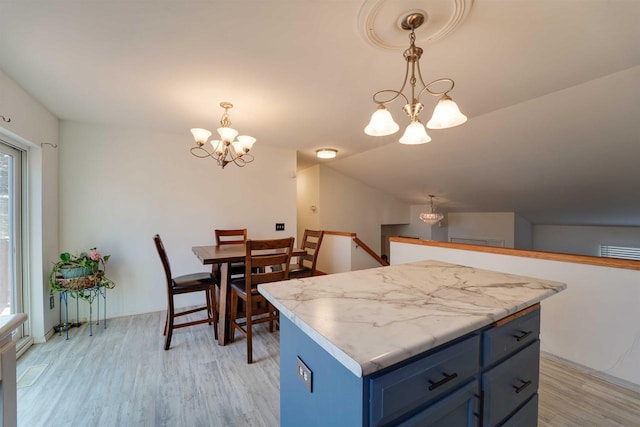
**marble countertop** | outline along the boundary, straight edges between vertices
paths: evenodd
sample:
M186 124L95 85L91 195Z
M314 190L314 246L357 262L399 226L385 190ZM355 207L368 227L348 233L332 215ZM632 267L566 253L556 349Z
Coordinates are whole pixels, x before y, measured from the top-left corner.
M413 263L259 285L259 291L285 316L317 343L357 376L365 376L457 338L532 305L565 289L566 285L562 283L434 261L422 261Z

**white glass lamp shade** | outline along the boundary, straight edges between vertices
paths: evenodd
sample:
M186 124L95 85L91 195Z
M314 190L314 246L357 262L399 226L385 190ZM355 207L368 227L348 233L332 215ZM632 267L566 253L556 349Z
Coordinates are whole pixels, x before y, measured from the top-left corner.
M316 151L316 155L318 158L325 159L331 159L336 157L337 155L337 151L336 149L324 148L325 149L320 149Z
M224 149L225 145L223 141L217 140L212 140L211 143L215 153L219 156L223 155L224 153Z
M431 139L427 133L425 127L418 119L414 119L407 127L403 135L399 140L400 143L410 145L415 145L420 144L427 143L431 141Z
M217 129L218 134L219 133L221 140L228 142L232 142L236 137L238 135L238 131L232 128L228 127L222 127Z
M202 144L206 143L208 139L212 134L213 133L205 129L199 128L192 128L191 132L196 142L202 145Z
M393 119L389 111L381 104L376 111L372 115L369 123L364 130L366 134L373 136L384 136L393 134L399 130L399 126Z
M431 225L432 225L440 221L444 218L444 214L437 212L428 212L424 213L421 213L419 217L422 221Z
M243 153L250 151L253 145L256 141L256 138L249 136L245 135L241 135L237 137L238 146L241 150L239 152L236 148L236 151L242 154ZM236 145L234 142L234 147L236 147Z
M461 125L467 121L467 117L462 113L457 105L449 96L445 94L441 98L435 108L432 116L427 125L428 128L433 129L443 129Z

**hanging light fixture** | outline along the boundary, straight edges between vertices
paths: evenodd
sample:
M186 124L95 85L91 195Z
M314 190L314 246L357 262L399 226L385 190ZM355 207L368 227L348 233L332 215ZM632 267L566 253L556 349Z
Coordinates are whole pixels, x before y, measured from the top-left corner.
M457 126L466 122L467 118L459 109L457 105L449 96L449 92L453 90L455 83L451 78L441 78L425 84L421 74L419 61L423 52L422 48L415 46L415 29L421 26L424 22L425 18L422 13L415 12L407 15L401 22L402 29L410 31L410 45L403 54L407 64L403 83L399 90L383 90L376 92L373 96L373 101L378 104L378 108L373 114L369 123L365 128L365 133L374 136L384 136L393 134L399 130L399 126L393 119L385 104L391 103L399 97L405 98L406 103L402 110L409 116L410 122L399 142L405 144L423 144L431 140L418 116L424 107L420 100L422 94L426 93L440 98L426 127L432 129L443 129ZM410 99L402 93L408 82L411 89ZM422 87L416 95L416 82L420 82ZM447 84L446 90L436 90L435 87L441 86ZM385 94L389 95L388 100L380 97Z
M419 217L422 221L431 225L439 222L445 217L442 213L437 211L434 206L433 201L434 195L429 195L430 200L430 204L429 211L421 213Z
M191 148L191 154L200 158L212 157L223 168L229 163L233 162L238 166L242 167L254 160L253 155L248 154L256 140L252 136L238 135L238 131L230 127L231 122L227 111L234 106L228 102L221 102L220 105L225 110L220 121L221 127L216 130L220 136L220 140L210 140L213 149L210 153L204 146L213 132L200 128L194 128L190 130L196 142L197 146Z

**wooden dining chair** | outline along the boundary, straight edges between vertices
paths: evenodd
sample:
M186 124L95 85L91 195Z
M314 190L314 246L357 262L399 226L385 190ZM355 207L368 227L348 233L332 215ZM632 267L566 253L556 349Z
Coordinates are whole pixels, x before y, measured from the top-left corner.
M278 319L279 312L257 291L258 284L289 279L289 270L294 241L293 237L280 239L266 240L247 240L246 245L245 279L232 281L231 290L231 341L233 341L236 329L246 337L247 347L247 362L252 364L252 328L254 324L269 322L269 331L273 332L274 324ZM243 316L239 311L239 301L243 302L245 312Z
M323 239L324 231L320 230L315 230L305 229L301 247L307 254L298 257L298 263L293 265L290 270L289 276L291 279L296 278L309 277L316 274L316 265L321 244Z
M153 238L165 272L168 302L167 312L164 330L165 342L164 350L168 350L171 342L173 330L179 328L205 323L213 324L214 330L214 337L217 341L218 335L218 313L215 289L217 280L213 274L204 272L172 277L171 268L165 249L160 237L157 233ZM195 292L204 292L206 305L183 311L177 312L175 310L174 296L180 294L192 293ZM207 311L207 317L203 319L175 324L173 320L177 317L194 313L203 310Z
M217 246L232 245L244 245L247 239L247 229L215 229L214 231L216 243ZM232 263L229 265L228 274L229 279L236 278L240 278L244 277L245 265L242 261L237 263ZM215 265L213 272L221 283L220 272L221 270L220 265Z

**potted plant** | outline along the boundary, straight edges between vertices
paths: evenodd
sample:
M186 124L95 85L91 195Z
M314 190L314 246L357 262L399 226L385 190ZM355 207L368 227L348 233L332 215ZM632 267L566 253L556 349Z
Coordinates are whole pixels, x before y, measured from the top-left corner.
M71 254L67 251L60 254L59 259L54 265L49 277L49 283L52 291L80 290L99 285L105 286L110 289L115 286L114 282L107 278L105 274L106 264L111 255L102 256L95 248L91 248L88 252L83 252L78 255Z

